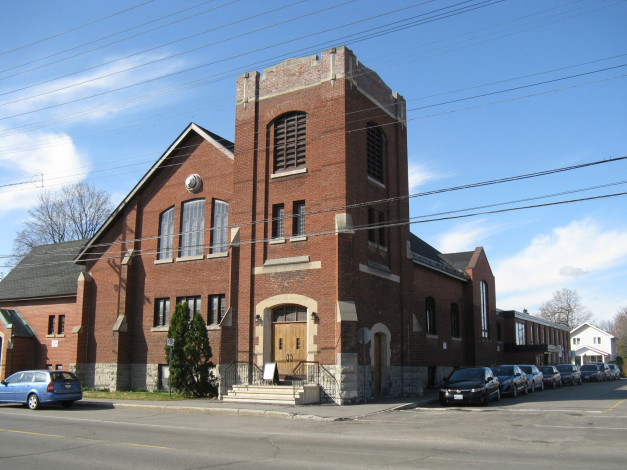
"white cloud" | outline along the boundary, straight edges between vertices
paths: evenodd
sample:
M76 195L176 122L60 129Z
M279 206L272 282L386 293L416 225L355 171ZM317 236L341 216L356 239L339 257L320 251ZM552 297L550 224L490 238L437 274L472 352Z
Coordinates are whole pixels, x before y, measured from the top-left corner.
M164 55L144 54L119 60L98 68L56 80L15 93L10 94L8 98L3 100L2 108L3 114L14 115L40 109L37 113L18 116L14 119L30 119L34 115L49 118L64 117L79 112L85 112L82 118L95 119L109 116L132 105L134 97L143 96L163 87L168 88L167 79L157 80L126 89L127 86L181 70L187 63L180 58L161 61L145 66L141 64L161 59ZM109 62L111 59L103 58L102 62ZM81 99L101 94L92 98ZM122 90L109 93L120 88ZM145 99L137 102L144 103ZM57 73L62 76L63 71Z
M467 222L458 224L454 228L449 231L439 235L434 245L443 253L448 253L473 250L478 246L483 246L486 238L496 233L497 227L490 224L484 219L478 219Z
M532 239L527 247L512 256L493 262L499 308L520 310L527 308L534 313L543 302L550 299L556 290L567 287L577 290L581 297L583 305L587 305L588 298L594 314L612 315L621 299L613 293L604 277L627 261L627 226L606 228L593 219L586 218L538 235Z
M430 170L424 165L416 164L414 163L409 165L408 170L408 177L409 189L410 193L415 192L417 188L425 184L426 182L440 178L438 174Z
M86 158L76 148L71 137L65 133L37 133L14 133L3 138L3 151L0 156L0 215L10 210L31 208L42 186L53 189L58 189L59 185L69 184L80 180L77 169L86 166ZM14 183L25 182L31 183L15 185Z

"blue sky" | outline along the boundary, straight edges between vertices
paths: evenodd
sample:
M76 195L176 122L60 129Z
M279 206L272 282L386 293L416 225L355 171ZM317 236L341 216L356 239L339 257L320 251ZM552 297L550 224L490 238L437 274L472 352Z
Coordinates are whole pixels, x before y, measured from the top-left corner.
M414 194L627 156L627 0L515 0L354 1L146 0L104 2L23 0L0 5L0 256L11 253L15 236L41 189L54 190L82 179L110 192L117 204L191 120L232 141L234 133L235 77L243 72L263 69L290 57L310 56L330 47L345 45L407 101L410 192ZM466 251L483 245L495 274L498 308L535 311L561 287L576 289L597 320L609 319L627 303L627 197L618 196L531 209L412 224L413 232L443 252ZM627 159L525 180L411 198L411 215L419 221L441 218L444 212L467 210L446 216L615 194L627 191ZM482 209L477 207L521 201Z

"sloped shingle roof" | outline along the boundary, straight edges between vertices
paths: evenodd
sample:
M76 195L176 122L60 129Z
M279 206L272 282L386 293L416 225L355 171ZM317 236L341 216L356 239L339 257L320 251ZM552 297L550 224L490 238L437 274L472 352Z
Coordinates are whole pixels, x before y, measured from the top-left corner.
M465 270L468 265L473 252L468 252L467 260L465 264L461 256L456 256L467 253L443 254L433 247L412 233L410 233L410 246L411 250L414 255L414 260L420 263L438 270L442 271L459 278L468 279L468 275L466 274Z
M0 321L8 328L12 328L12 337L34 337L34 332L17 311L12 309L0 309Z
M79 240L56 244L44 245L33 248L0 283L0 301L23 299L54 297L76 295L77 289L77 280L84 267L72 262L88 240Z

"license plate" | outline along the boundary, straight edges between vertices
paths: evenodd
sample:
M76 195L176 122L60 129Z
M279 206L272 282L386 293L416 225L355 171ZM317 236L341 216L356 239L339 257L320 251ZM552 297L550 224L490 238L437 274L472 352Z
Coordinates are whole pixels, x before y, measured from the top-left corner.
M587 379L590 377L587 375L585 375L584 378Z
M455 394L454 396L454 400L463 400L463 395L459 394Z
M65 389L70 389L72 388L72 384L68 383L67 383L64 385Z

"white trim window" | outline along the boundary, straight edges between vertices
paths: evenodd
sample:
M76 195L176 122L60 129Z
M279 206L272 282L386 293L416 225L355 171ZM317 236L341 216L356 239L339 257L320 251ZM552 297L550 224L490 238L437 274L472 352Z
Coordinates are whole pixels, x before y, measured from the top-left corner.
M225 294L220 294L218 295L211 295L209 298L209 304L208 325L218 325L222 320L224 316L225 312Z
M199 199L182 203L182 224L181 235L181 257L197 256L203 254L204 233L204 225L205 203L204 199Z
M284 204L274 204L272 212L272 239L279 239L284 237Z
M159 246L157 259L161 260L166 259L171 259L172 257L173 242L174 222L174 207L173 207L161 213L160 217L159 232Z
M516 345L524 345L526 344L525 340L526 334L525 328L525 324L521 322L516 322Z
M161 298L159 299L155 299L155 306L154 321L153 326L157 327L160 326L166 326L169 324L169 320L170 298Z
M305 205L305 201L297 201L293 203L293 236L297 237L305 235L305 212L306 214Z
M228 243L227 239L228 231L228 217L229 205L227 202L215 199L213 202L213 219L211 252L212 254L223 253L227 251Z

